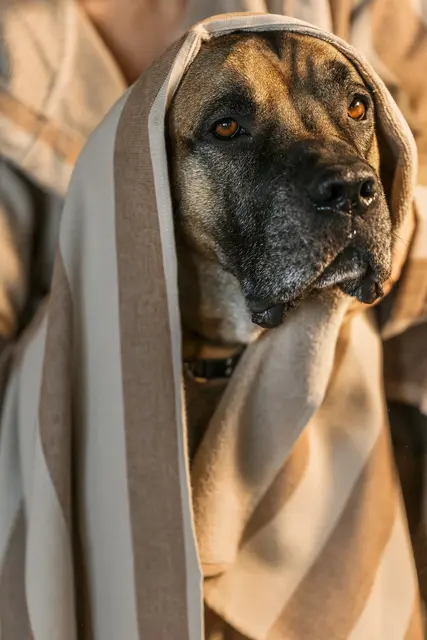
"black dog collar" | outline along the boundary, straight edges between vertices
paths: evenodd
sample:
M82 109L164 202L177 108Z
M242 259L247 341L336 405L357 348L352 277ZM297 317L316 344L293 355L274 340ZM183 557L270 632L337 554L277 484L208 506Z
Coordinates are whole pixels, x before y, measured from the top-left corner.
M186 372L194 379L200 382L206 382L221 379L229 379L232 375L244 351L241 351L227 358L217 359L197 359L184 361L184 367Z

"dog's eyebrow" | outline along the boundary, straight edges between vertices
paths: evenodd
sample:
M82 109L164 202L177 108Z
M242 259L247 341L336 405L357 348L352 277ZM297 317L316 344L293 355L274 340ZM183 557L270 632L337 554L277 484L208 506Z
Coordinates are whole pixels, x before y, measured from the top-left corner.
M214 102L207 105L202 109L201 115L203 120L210 120L233 115L250 116L255 112L255 107L254 102L250 97L248 92L244 92L232 93L228 92L221 95L216 96Z
M341 84L345 84L354 79L353 75L349 67L344 63L338 60L330 60L328 63L328 69L331 79Z

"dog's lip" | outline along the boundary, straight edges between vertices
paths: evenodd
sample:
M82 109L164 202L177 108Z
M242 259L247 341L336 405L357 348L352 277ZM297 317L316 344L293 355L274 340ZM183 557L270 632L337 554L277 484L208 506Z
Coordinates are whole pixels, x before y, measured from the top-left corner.
M269 306L262 311L252 312L252 322L263 328L274 328L281 324L285 310L285 303L280 303L275 305Z
M351 247L347 247L344 251L340 252L324 270L316 280L314 284L314 289L323 289L335 285L339 285L349 281L353 281L357 279L361 279L366 275L369 268L369 262L366 257L362 255L359 251Z
M271 309L281 306L284 307L292 303L292 300L299 298L308 290L325 288L345 282L363 278L367 271L368 267L368 261L363 257L361 253L351 247L347 247L332 260L328 264L319 275L311 281L297 294L291 297L287 296L279 297L275 299L269 298L250 298L247 303L249 309L252 314L264 314Z
M334 286L339 286L343 292L358 298L362 302L370 304L383 295L382 283L376 275L376 268L370 264L368 257L353 247L348 246L333 259L320 274L312 281L297 295L280 299L256 298L248 300L248 306L252 316L252 322L264 328L273 328L281 324L285 312L293 308L298 300L311 291L328 288Z
M264 313L273 307L281 303L275 303L268 299L249 299L248 304L249 310L254 314L260 314Z

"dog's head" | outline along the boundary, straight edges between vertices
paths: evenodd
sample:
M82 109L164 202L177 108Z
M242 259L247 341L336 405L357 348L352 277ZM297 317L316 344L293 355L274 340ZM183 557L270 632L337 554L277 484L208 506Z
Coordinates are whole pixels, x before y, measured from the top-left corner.
M330 44L309 36L278 32L263 34L234 34L216 38L205 44L183 79L169 111L168 128L176 220L186 239L196 252L215 261L238 281L254 322L262 326L275 326L280 323L284 312L315 290L334 286L366 303L372 303L382 295L382 284L390 276L392 222L380 176L379 156L374 103L370 91L353 65Z

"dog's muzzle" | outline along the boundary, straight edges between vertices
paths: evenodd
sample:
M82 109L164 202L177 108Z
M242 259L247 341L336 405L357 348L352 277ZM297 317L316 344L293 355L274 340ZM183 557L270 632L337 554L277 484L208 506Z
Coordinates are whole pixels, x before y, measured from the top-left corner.
M328 153L312 144L305 146L299 143L295 157L296 172L295 176L296 192L302 195L302 201L311 223L310 242L325 243L325 254L336 254L320 273L314 269L312 273L308 270L299 291L284 292L271 298L262 294L255 299L248 296L247 303L254 323L264 328L273 328L281 324L286 313L296 307L302 299L316 290L337 287L344 293L356 298L362 303L371 304L383 296L383 284L389 276L386 258L382 260L377 247L378 240L377 231L387 234L387 225L381 224L381 215L387 215L381 212L382 187L375 169L363 159L350 155L338 147L333 153ZM343 228L347 229L347 237L342 235Z

